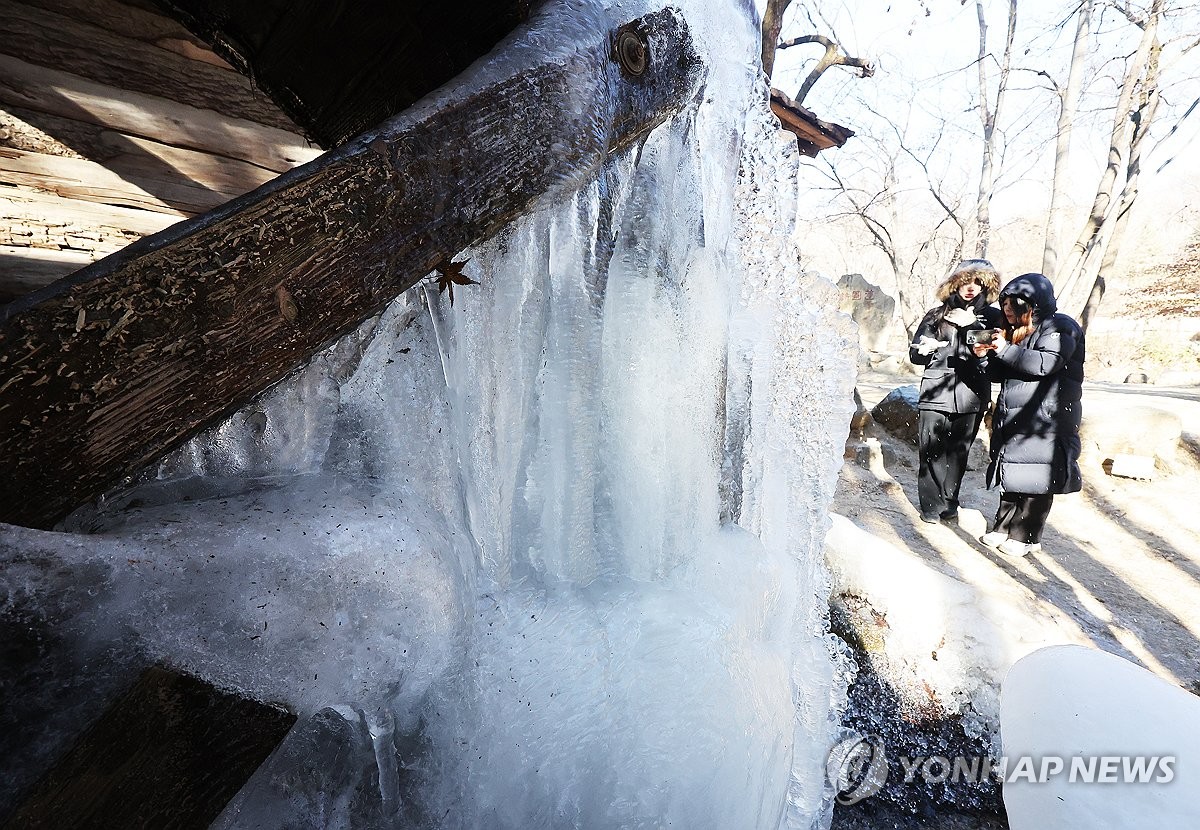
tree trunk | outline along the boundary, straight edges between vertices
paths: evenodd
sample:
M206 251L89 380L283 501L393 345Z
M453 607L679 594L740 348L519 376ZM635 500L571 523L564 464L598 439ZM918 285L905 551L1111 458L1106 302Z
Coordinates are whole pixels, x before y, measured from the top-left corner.
M980 95L980 113L983 135L982 161L976 213L976 232L975 257L986 258L990 242L990 205L995 187L996 128L1002 109L1011 69L1011 59L1017 19L1017 0L1010 0L1005 47L998 74L997 88L994 106L989 104L988 76L986 71L987 43L987 27L983 4L983 0L977 0L977 14L980 37L979 45L980 49L977 64Z
M1060 91L1060 110L1057 127L1055 157L1051 189L1051 199L1048 211L1042 269L1043 274L1053 281L1057 269L1064 208L1067 170L1070 154L1070 142L1081 86L1090 29L1093 0L1088 0L1080 7L1066 89Z
M1061 272L1065 276L1058 287L1059 306L1068 313L1079 314L1106 259L1107 248L1126 225L1125 218L1136 197L1142 147L1157 108L1160 44L1157 36L1164 0L1154 0L1146 19L1137 51L1131 58L1117 103L1110 143L1108 162L1100 180L1091 210ZM1115 192L1121 182L1121 192Z
M769 80L772 77L777 46L781 35L784 15L792 0L768 0L763 16L762 29L762 63L764 71Z

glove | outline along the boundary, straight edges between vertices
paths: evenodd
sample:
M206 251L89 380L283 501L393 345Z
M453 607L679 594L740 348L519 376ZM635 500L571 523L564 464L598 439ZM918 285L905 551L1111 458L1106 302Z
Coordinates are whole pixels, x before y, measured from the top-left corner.
M919 355L926 356L949 344L949 341L940 341L926 335L922 335L920 339L914 346Z
M975 314L967 309L963 308L955 308L945 314L944 319L957 327L964 327L977 323L977 318Z

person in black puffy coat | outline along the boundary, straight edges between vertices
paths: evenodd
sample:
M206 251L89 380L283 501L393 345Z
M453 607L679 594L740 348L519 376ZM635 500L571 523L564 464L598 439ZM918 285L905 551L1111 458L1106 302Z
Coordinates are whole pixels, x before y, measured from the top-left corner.
M993 343L975 346L976 355L986 356L989 375L1001 383L992 424L991 462L988 472L988 487L1000 487L1000 501L993 528L980 540L1010 555L1023 555L1040 550L1040 539L1055 495L1081 491L1082 476L1079 464L1082 385L1084 377L1085 341L1082 329L1071 317L1058 312L1053 287L1045 275L1030 273L1013 278L1000 292L1000 305L1006 319L1001 333Z
M999 274L990 262L982 259L963 260L935 291L941 304L927 312L918 327L908 356L912 363L924 366L920 387L918 423L919 459L918 485L921 519L929 523L957 520L959 493L970 449L991 399L991 382L986 374L985 365L966 342L966 332L1000 326L1001 312L991 305L999 294Z

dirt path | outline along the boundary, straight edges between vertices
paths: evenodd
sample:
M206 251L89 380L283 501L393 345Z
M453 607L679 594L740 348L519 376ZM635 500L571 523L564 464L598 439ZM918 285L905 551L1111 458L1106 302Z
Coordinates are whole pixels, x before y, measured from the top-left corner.
M917 448L872 425L866 433L884 444L886 477L848 460L843 467L833 509L876 536L913 553L934 570L972 586L983 602L1004 612L997 617L1035 619L1059 641L1079 643L1117 654L1192 692L1200 694L1200 458L1194 436L1200 436L1200 389L1088 384L1084 397L1084 413L1102 407L1149 406L1176 412L1193 441L1182 446L1170 473L1148 481L1112 477L1094 459L1084 466L1084 492L1056 498L1039 553L1019 559L1005 556L977 542L996 510L997 492L984 489L984 469L969 470L963 484L960 526L921 523L916 505ZM962 816L869 816L857 809L839 812L834 828L903 827L955 828L970 826L1005 826ZM868 410L895 387L917 383L912 375L862 374L857 387Z
M883 486L868 471L852 463L845 464L835 499L835 509L878 536L914 551L940 572L983 589L985 594L1059 619L1084 642L1131 660L1192 692L1200 692L1200 457L1182 447L1172 473L1149 481L1112 477L1095 465L1084 466L1084 492L1056 498L1043 539L1043 552L1020 559L1007 558L979 544L969 515L958 528L920 523L916 506L917 449L875 428L874 434L889 445L896 459L886 468L901 489ZM1151 386L1087 385L1083 408L1138 404L1170 410L1181 416L1184 432L1200 436L1200 389L1156 390ZM968 472L962 487L962 507L977 510L989 522L997 505L997 492L985 490L983 469ZM858 388L868 408L897 386L914 382L910 376L864 376Z

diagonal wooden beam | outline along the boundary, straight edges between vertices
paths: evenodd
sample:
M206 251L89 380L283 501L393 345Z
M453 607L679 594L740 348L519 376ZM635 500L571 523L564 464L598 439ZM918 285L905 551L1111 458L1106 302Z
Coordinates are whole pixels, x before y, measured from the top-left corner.
M46 528L245 403L420 280L439 261L491 235L547 193L576 188L594 172L608 153L637 141L694 97L701 71L683 17L669 8L609 31L594 28L584 41L561 36L564 27L581 30L569 11L548 10L448 87L370 132L226 205L152 235L0 310L0 455L7 463L0 481L0 521Z

